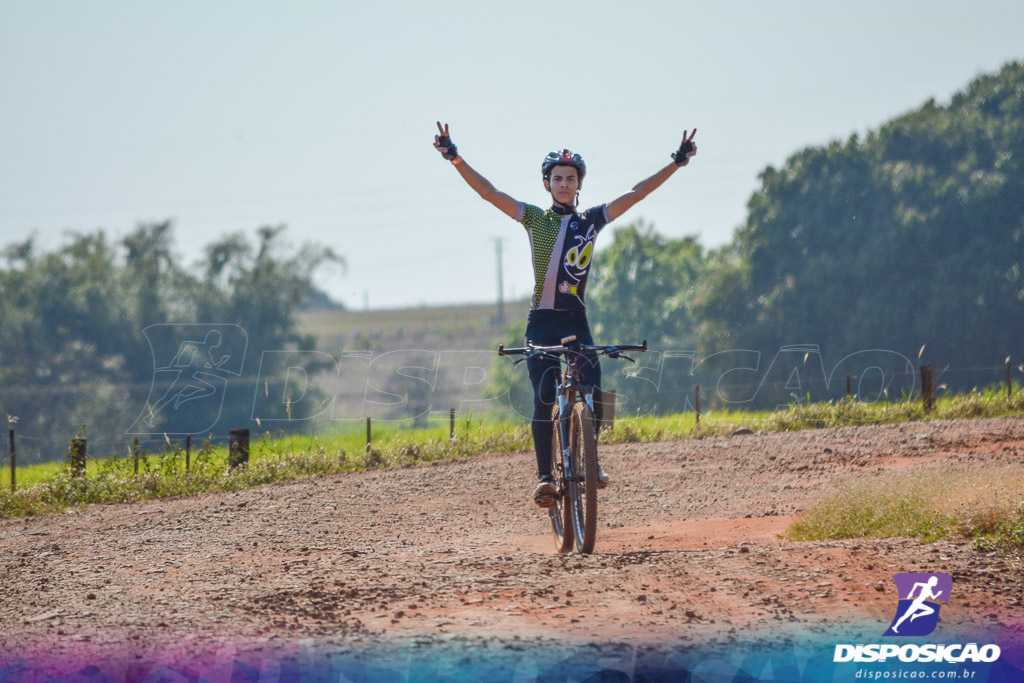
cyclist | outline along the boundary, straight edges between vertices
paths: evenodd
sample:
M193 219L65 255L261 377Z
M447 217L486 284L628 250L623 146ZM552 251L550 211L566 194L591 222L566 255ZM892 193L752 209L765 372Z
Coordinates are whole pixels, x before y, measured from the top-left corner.
M526 332L527 343L535 345L558 345L563 337L574 335L581 344L594 344L585 312L584 296L596 236L606 224L614 220L661 185L696 153L695 132L684 134L679 149L671 154L673 161L614 200L582 211L578 210L579 193L587 170L583 158L567 149L551 152L543 160L541 169L544 188L551 194L551 208L545 209L518 201L498 190L463 159L451 139L449 125L438 122L434 145L444 158L450 161L468 185L483 198L525 227L530 240L535 283ZM556 491L551 474L553 432L551 418L552 406L555 402L556 373L560 362L550 359L529 359L528 368L534 392L532 430L540 480L534 492L534 502L547 509L555 504ZM600 383L601 373L597 355L592 353L582 363L582 382L594 387L596 423L601 421ZM601 488L607 484L609 479L599 461L598 476Z

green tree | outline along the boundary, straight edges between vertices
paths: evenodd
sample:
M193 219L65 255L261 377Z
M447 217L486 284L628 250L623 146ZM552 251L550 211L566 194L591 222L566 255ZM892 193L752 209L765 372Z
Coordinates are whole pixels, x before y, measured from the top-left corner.
M703 249L694 237L669 239L656 233L651 226L640 221L615 230L612 244L601 252L595 260L588 303L596 343L638 343L646 338L653 347L691 348L695 341L695 323L690 310L691 303L701 283L704 267Z
M52 253L37 254L33 238L5 249L7 268L0 273L0 292L4 323L0 328L0 383L5 411L19 417L19 430L45 436L53 429L55 416L70 426L90 422L106 429L123 414L129 400L118 388L128 381L122 347L124 310L118 296L117 253L102 231L91 234L70 234L68 244ZM97 404L104 406L104 417L94 419Z
M249 356L226 404L217 432L249 423L262 350L313 349L313 341L298 334L294 313L316 291L311 278L320 266L344 261L330 250L307 244L294 251L283 242L284 226L260 229L255 247L242 235L232 235L207 247L206 262L197 269L185 267L173 253L170 222L143 223L121 241L112 243L102 230L89 234L70 233L65 244L51 253L40 253L33 237L4 248L0 280L0 409L19 418L18 431L39 438L39 451L62 452L68 435L81 424L89 424L91 435L121 441L150 397L155 358L144 330L155 324L223 323L240 326L249 336ZM184 409L160 418L154 431L181 432L180 423L194 424L188 403Z
M688 393L686 377L662 383L658 368L668 361L676 375L685 363L679 352L692 352L696 341L697 323L691 310L706 275L706 255L694 237L665 238L641 220L615 231L612 244L597 255L592 276L595 284L588 295L588 307L597 343L633 344L648 340L650 353L636 356L637 365L613 361L603 361L603 388L617 390L620 413L680 412L686 409ZM666 360L665 352L672 352L673 360Z
M701 320L701 344L705 353L723 343L773 354L783 344L812 343L835 358L864 349L887 348L914 358L922 345L928 345L924 361L954 369L942 380L959 389L978 381L978 375L957 375L957 368L995 367L1019 345L1024 325L1024 171L1019 150L1024 149L1024 63L1011 63L996 74L978 78L944 107L932 102L881 127L864 138L802 150L791 157L782 169L767 168L761 175L761 187L750 199L747 218L729 247L712 256L713 271L693 310Z
M258 241L255 245L242 233L232 233L207 246L196 276L176 277L168 291L177 291L180 298L177 309L187 314L182 322L194 322L237 325L246 334L247 350L241 377L231 383L219 422L219 432L226 432L229 427L249 424L252 419L255 383L260 371L262 352L308 350L315 348L315 339L298 333L295 315L303 302L316 292L312 277L318 269L327 264L344 266L345 260L327 248L307 243L294 251L284 242L285 226L261 227L257 232ZM288 410L292 429L308 429L307 417L321 406L315 387L309 387L304 399ZM194 412L204 410L202 404L177 410L173 419L180 424L200 424L204 420ZM301 359L301 369L309 376L328 368L323 362L306 357ZM167 431L184 431L172 424L165 424Z

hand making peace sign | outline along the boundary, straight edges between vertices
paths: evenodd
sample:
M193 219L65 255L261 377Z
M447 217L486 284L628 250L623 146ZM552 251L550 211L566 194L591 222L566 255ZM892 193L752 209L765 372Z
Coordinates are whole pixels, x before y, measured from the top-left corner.
M697 131L695 128L687 138L687 133L684 129L684 135L679 150L675 152L671 155L678 166L684 166L688 164L690 158L696 155L697 149L693 139Z
M449 135L449 127L446 122L442 128L441 122L437 122L439 135L435 135L434 147L440 152L445 159L450 160L457 158L458 154L456 145L453 144Z

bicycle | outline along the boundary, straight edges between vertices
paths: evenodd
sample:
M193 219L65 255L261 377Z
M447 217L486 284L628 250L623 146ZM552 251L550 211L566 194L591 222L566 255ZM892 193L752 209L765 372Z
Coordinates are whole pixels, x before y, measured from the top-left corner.
M554 506L549 509L557 551L562 554L571 551L574 543L579 553L590 554L596 544L597 516L598 466L593 396L593 387L581 385L579 362L586 352L596 352L600 355L616 359L621 358L634 362L633 358L623 355L623 351L647 351L647 342L637 345L594 346L580 344L573 335L562 339L558 346L536 346L529 344L521 348L498 348L498 355L524 355L515 364L534 358L545 357L558 360L565 365L564 376L560 364L556 382L557 405L553 406L552 415L553 430L552 475L557 493Z

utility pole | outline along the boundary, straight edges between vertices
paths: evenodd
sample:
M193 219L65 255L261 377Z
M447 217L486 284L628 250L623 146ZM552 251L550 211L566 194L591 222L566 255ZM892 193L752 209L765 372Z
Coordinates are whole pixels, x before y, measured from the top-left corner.
M498 306L497 317L498 324L504 323L503 302L503 270L502 247L502 237L495 238L496 248L497 272L497 281L498 297L497 302Z

